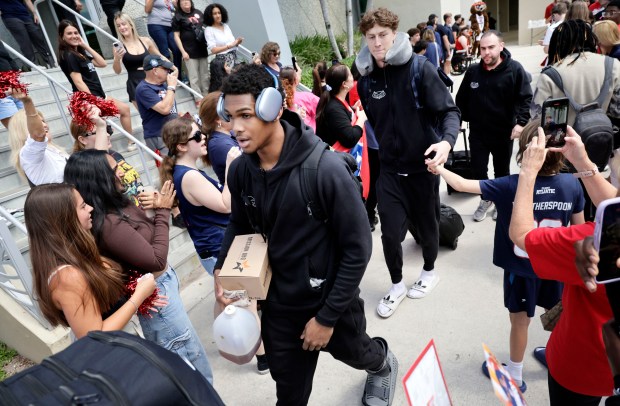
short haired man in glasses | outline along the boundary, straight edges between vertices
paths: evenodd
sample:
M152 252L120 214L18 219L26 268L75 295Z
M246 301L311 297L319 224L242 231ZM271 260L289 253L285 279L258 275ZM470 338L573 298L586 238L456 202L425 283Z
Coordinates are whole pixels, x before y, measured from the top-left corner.
M169 152L163 141L161 135L161 129L166 122L177 117L177 109L175 101L175 94L178 78L178 70L171 62L158 55L149 55L144 58L143 68L147 77L136 86L136 101L142 121L145 144L154 151L159 150L163 156Z

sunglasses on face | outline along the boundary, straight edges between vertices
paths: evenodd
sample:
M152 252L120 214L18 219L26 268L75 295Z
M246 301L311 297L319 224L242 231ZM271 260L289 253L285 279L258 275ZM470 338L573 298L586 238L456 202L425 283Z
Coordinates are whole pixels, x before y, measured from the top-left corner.
M275 56L279 56L280 54L280 52L278 51L274 52L272 52L272 55Z
M190 142L190 141L194 141L198 143L202 141L202 138L203 136L200 130L196 130L198 131L194 132L193 136L191 137L184 143L182 144L186 144Z

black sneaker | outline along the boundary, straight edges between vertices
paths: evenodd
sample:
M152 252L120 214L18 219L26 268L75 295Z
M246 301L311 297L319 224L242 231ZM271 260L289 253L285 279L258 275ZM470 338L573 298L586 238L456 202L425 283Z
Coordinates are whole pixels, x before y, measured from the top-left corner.
M262 354L264 355L256 355L257 361L257 370L259 374L264 375L269 373L269 367L266 355Z
M176 216L173 216L172 219L172 224L177 227L182 229L186 229L187 227L183 218L181 214L180 213Z
M389 348L387 343L382 337L376 337L372 339L381 344L386 354L386 360L382 369L376 372L368 371L368 375L363 395L362 402L365 406L390 406L393 400L397 381L398 369L398 362L396 358Z

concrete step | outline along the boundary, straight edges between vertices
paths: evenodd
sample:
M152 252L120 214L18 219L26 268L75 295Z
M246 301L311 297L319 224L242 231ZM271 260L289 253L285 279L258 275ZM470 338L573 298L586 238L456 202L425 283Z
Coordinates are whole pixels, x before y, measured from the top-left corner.
M36 361L61 350L70 344L68 329L58 328L48 331L10 297L0 290L0 323L3 327L0 338L24 356ZM60 112L56 104L47 79L36 72L24 74L24 81L31 83L30 93L38 109L43 112L50 130L50 134L55 143L70 152L73 145L73 139L67 131L62 116L68 116L66 95L59 91L62 108ZM8 209L22 209L29 189L27 181L19 176L10 163L10 150L7 130L0 126L0 204ZM177 272L183 288L198 277L203 276L204 272L187 231L171 226L170 230L169 263ZM145 184L147 183L146 170L150 174L155 184L159 185L159 174L154 160L147 156L145 169L137 151L128 152L126 137L116 132L111 138L112 148L122 154L127 162L139 172ZM99 70L103 86L107 94L122 101L128 102L125 86L126 75L114 75L110 65ZM16 227L10 226L11 234L27 265L31 266L27 237ZM185 89L178 89L176 97L179 112L189 111L193 115L196 111L193 97ZM131 104L133 135L142 140L142 124L138 113ZM69 88L68 82L60 69L52 69L47 72Z

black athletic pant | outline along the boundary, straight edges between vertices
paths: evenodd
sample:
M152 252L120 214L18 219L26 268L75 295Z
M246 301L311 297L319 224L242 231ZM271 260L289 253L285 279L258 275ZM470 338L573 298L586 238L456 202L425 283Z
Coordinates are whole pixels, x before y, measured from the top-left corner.
M274 309L272 305L264 305L262 309L262 335L271 375L276 383L277 395L277 406L301 406L307 404L312 390L313 379L320 352L303 350L301 336L307 322L316 315L317 309L302 311ZM356 296L336 324L333 334L327 346L323 351L329 352L333 357L356 369L365 370L380 370L385 359L385 354L382 346L367 335L363 300Z
M550 402L550 406L563 406L567 405L574 406L598 406L602 397L598 396L592 396L580 394L569 390L558 383L549 372L548 377L548 387ZM609 405L615 404L612 401Z
M125 4L125 0L116 0L112 1L109 0L105 1L100 1L103 10L106 15L107 19L107 23L113 36L118 38L114 21L114 17L117 12L121 12Z
M376 218L375 209L377 206L377 202L376 183L378 179L380 171L380 166L379 155L378 150L368 148L368 154L370 178L370 182L369 193L365 205L368 217L370 222Z
M510 161L512 156L513 142L510 138L502 137L499 139L491 139L478 137L471 134L469 138L471 154L471 160L474 179L480 180L488 178L487 171L488 173L489 153L493 156L494 177L497 178L510 175Z
M2 18L7 29L13 36L15 40L18 44L24 56L29 60L35 64L39 64L36 59L35 50L39 53L44 63L49 67L54 67L54 61L49 50L40 25L35 23L32 19L26 21L18 18Z
M399 283L402 279L403 254L401 244L405 237L409 222L417 230L424 260L423 270L432 270L438 253L440 201L439 196L439 176L427 172L405 176L382 171L379 176L377 187L378 208L381 223L382 241L384 256L393 284Z

